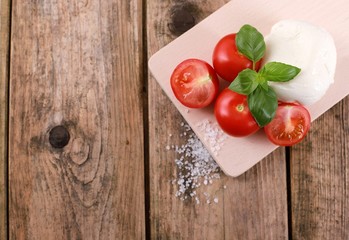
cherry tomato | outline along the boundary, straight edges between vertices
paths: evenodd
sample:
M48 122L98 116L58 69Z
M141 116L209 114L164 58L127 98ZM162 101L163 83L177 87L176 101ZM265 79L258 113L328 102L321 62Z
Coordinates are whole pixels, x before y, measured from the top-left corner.
M214 109L214 113L217 121L223 131L232 136L239 137L246 136L256 132L260 128L249 110L246 96L237 93L227 88L226 87L219 95L216 101Z
M198 59L187 59L180 63L174 70L171 77L171 87L176 98L184 105L190 108L200 108L210 105L216 97L218 93L219 89L219 82L218 77L215 72L213 68L206 62Z
M269 124L264 127L264 130L269 140L273 143L277 145L284 146L291 146L303 140L309 130L310 126L311 118L309 113L307 109L301 105L297 104L289 103L281 103L279 105L274 118Z
M212 58L213 62L213 66L218 75L225 80L231 83L241 71L247 68L253 69L253 62L246 57L240 53L238 51L235 41L236 33L230 34L223 37L216 45L214 49ZM261 64L261 60L256 63L255 70L258 71Z

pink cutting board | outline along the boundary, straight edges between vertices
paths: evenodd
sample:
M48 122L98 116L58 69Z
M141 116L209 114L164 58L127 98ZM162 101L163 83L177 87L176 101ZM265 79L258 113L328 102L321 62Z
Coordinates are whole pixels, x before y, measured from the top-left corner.
M169 81L172 72L178 63L188 58L197 58L202 59L212 64L211 56L214 46L220 38L227 34L238 31L241 26L247 23L254 26L265 35L269 33L272 25L283 19L292 19L303 20L325 28L334 38L338 53L335 81L326 94L319 102L309 107L312 118L314 120L346 96L349 92L349 69L348 65L349 59L349 0L324 0L320 1L310 0L232 0L191 29L153 55L149 61L149 69L162 88L209 151L224 172L230 176L237 176L245 172L278 147L269 142L262 130L252 136L241 138L228 137L224 140L224 144L216 156L213 151L197 124L206 119L215 124L212 107L207 109L189 110L179 103L172 92Z

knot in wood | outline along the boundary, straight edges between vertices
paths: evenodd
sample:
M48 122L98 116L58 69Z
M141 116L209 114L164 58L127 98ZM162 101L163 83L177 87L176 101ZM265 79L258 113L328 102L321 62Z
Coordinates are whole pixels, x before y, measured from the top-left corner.
M183 5L178 6L174 6L171 11L171 21L168 26L170 30L173 34L178 36L185 32L191 28L196 24L196 20L194 16L197 12L197 7L193 4L188 3Z
M61 148L65 147L68 143L70 139L70 135L67 129L63 126L59 125L51 129L49 133L49 141L52 147L55 148Z

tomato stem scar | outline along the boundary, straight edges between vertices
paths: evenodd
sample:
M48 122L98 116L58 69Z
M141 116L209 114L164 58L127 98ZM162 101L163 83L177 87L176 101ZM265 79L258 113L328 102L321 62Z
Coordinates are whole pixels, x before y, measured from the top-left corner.
M240 104L236 106L236 108L238 112L242 112L244 109L244 105L242 104Z

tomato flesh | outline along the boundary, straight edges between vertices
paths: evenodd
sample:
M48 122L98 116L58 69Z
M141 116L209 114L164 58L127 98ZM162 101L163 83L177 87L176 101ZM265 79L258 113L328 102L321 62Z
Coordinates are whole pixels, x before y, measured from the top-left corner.
M301 105L297 104L283 103L279 105L274 118L269 124L264 127L264 130L269 140L273 143L277 145L284 146L291 146L298 143L304 139L310 128L311 117L307 109Z
M224 132L232 136L236 137L240 137L247 136L256 132L260 128L255 120L252 115L248 107L247 96L236 93L229 89L224 89L219 95L216 101L214 109L215 116L218 123Z
M236 45L235 41L236 33L235 33L224 36L217 44L214 49L212 57L213 66L219 76L228 82L232 82L242 70L248 68L253 69L253 62L239 52ZM261 60L256 63L255 70L258 71L261 64Z
M187 59L179 64L172 73L171 78L171 87L176 98L184 105L190 108L200 108L208 106L216 97L218 93L219 87L219 82L218 77L215 72L213 68L206 62L198 59Z

